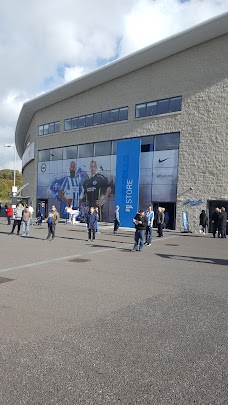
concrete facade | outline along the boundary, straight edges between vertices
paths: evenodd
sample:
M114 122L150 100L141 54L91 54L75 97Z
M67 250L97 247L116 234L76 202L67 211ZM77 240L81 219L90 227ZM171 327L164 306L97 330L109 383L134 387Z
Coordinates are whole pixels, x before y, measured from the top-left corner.
M125 75L87 90L81 93L39 110L32 116L26 135L30 135L30 143L35 142L35 159L27 164L23 169L24 183L29 183L29 193L36 201L38 150L86 143L129 138L172 132L180 132L179 158L177 194L177 204L176 229L182 229L182 211L187 209L189 216L189 222L191 231L198 231L199 215L202 209L207 209L208 200L228 200L228 161L227 157L228 141L228 120L227 116L228 104L228 34L218 37L136 70ZM128 106L128 121L90 127L69 131L64 131L64 120L73 117L124 106ZM153 117L135 119L135 105L140 103L167 98L176 96L182 96L182 107L181 112L171 113ZM60 121L60 133L42 136L38 136L38 126L49 122ZM188 199L197 200L201 199L203 203L198 206L183 208L183 202Z

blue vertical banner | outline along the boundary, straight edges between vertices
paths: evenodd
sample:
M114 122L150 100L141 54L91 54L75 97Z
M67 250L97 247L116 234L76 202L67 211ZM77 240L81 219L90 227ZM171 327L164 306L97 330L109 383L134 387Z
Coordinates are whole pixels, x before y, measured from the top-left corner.
M118 141L117 144L116 176L115 201L115 205L119 205L120 209L120 220L121 226L130 228L134 227L133 219L138 209L139 193L140 162L141 146L141 139L132 139L125 141Z

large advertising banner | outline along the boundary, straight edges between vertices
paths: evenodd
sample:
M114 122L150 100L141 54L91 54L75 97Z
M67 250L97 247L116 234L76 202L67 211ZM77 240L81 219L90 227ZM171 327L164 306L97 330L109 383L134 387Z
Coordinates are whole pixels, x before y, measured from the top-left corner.
M121 217L121 226L126 227L133 227L133 219L138 209L139 195L139 186L140 166L141 144L141 139L132 139L130 140L117 142L117 150L116 173L115 201L115 205L119 205L120 209Z

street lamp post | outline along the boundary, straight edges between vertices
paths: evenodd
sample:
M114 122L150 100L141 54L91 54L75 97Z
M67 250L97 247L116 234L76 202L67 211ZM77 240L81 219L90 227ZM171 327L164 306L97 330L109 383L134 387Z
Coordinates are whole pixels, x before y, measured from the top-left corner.
M12 189L12 194L14 197L17 193L16 180L16 147L17 146L8 144L6 145L5 146L5 147L10 148L14 148L14 183Z

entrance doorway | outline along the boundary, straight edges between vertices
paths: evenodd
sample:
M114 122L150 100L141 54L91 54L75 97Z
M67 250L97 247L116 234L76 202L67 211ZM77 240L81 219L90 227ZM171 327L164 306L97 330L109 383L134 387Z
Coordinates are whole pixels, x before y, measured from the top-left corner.
M176 203L159 202L155 202L153 205L153 207L155 218L155 226L157 226L156 221L157 210L159 206L165 208L165 228L168 229L174 230L175 229L176 219Z
M45 217L47 217L48 211L48 200L46 199L38 199L37 202L37 211L44 211ZM42 210L41 208L42 206Z
M228 212L228 200L208 200L207 205L207 216L209 219L209 227L208 232L212 233L211 215L212 215L215 210L216 207L220 208L223 207L225 208L226 212ZM227 222L226 234L228 235L228 224Z

